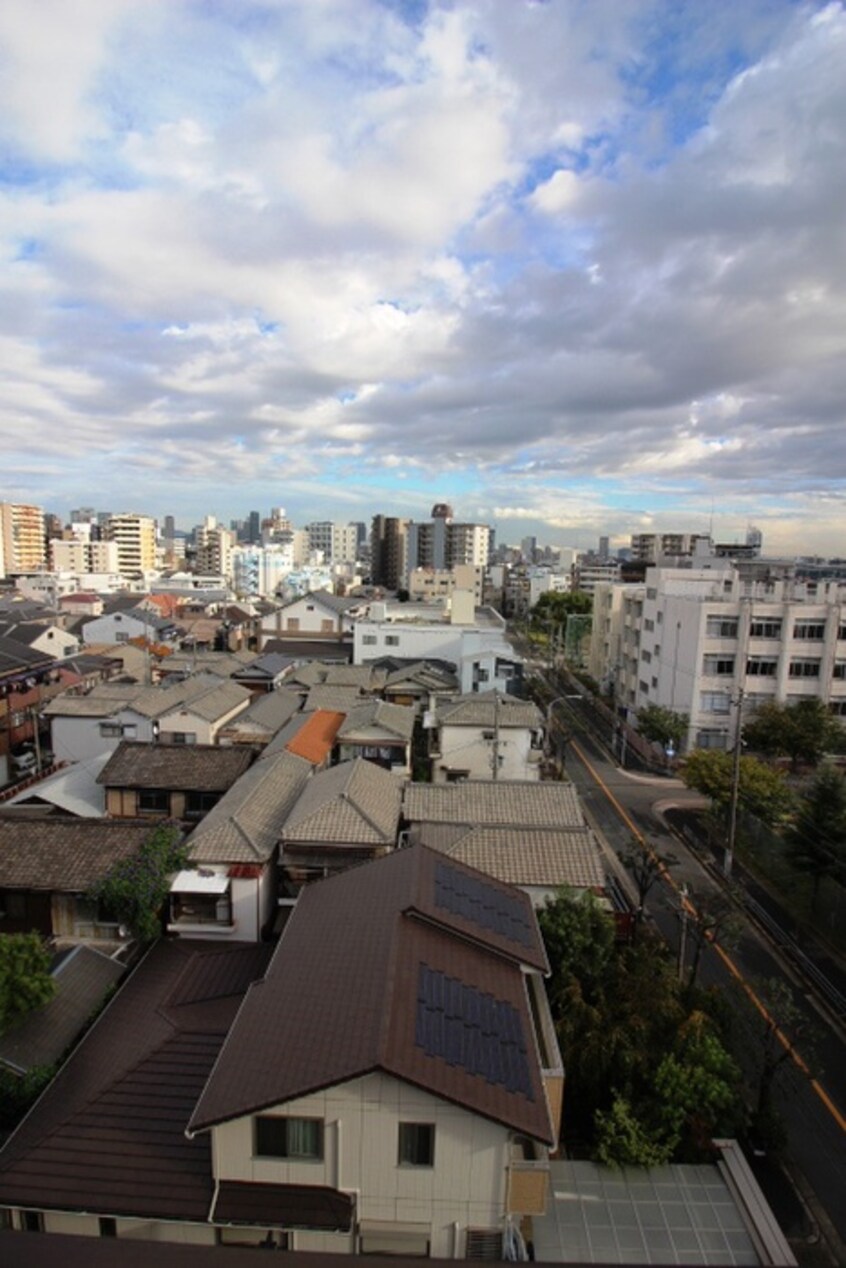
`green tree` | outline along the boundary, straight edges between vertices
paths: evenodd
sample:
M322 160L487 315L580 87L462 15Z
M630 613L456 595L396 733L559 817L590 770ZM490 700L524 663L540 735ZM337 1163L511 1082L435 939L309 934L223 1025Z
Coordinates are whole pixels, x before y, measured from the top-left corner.
M4 1032L29 1013L49 1001L55 992L55 983L49 971L51 957L40 936L35 932L0 935L0 1033Z
M844 730L820 698L799 701L791 705L769 702L760 706L753 717L743 726L744 739L749 748L768 757L788 756L794 772L802 762L815 767L821 760L826 752L842 752L844 743Z
M653 1132L639 1120L627 1099L620 1095L616 1095L608 1111L598 1111L596 1115L596 1140L594 1152L595 1160L607 1166L616 1167L630 1166L645 1167L661 1165L669 1161L673 1149L666 1140L656 1142Z
M537 629L546 630L551 625L564 624L568 616L572 614L578 615L591 614L593 609L593 599L591 595L582 591L558 592L547 591L541 595L531 611L531 625Z
M116 919L128 926L134 936L143 942L153 941L161 932L160 911L169 892L171 875L185 865L187 858L186 848L180 842L180 831L171 824L162 824L155 827L136 855L119 861L102 881L92 888L89 897L103 904Z
M710 1019L701 1011L693 1011L680 1028L675 1048L663 1058L655 1074L654 1088L661 1125L673 1154L682 1144L696 1156L706 1152L714 1135L735 1132L743 1115L739 1068L720 1040Z
M739 805L746 811L770 826L782 821L793 805L793 795L780 772L753 757L744 755L739 760ZM685 784L711 798L716 810L723 816L727 815L730 802L733 774L733 754L721 750L695 749L687 756L681 774Z
M578 980L582 995L593 1001L596 996L614 948L615 931L613 921L589 892L578 898L564 888L538 911L538 918L551 969L548 991L551 1002L560 1001L569 994L573 977Z
M794 867L809 874L812 880L811 913L815 913L821 881L827 877L846 878L846 779L831 763L824 763L818 772L810 789L801 802L796 818L784 833L790 859Z
M665 749L671 741L677 752L681 750L689 725L689 715L656 705L648 705L637 712L637 730L647 741L660 743Z

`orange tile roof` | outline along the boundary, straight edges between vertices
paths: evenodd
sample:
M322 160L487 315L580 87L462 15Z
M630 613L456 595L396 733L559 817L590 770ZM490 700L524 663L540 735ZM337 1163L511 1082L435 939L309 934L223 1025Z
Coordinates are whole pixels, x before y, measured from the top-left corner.
M288 751L316 765L321 764L330 752L337 734L346 717L344 713L318 709L303 725L297 733L285 746Z

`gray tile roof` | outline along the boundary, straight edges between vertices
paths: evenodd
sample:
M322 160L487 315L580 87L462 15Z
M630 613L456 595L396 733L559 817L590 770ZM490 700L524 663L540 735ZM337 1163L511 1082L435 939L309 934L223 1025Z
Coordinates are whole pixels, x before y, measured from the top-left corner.
M84 694L74 694L66 692L56 697L46 704L43 711L47 717L109 717L123 709L134 705L144 691L151 690L136 683L121 683L109 681L97 685Z
M285 824L282 837L284 843L299 842L360 845L394 845L397 837L402 797L401 788L396 778L373 763L358 758L316 773L304 788Z
M262 756L217 803L189 837L188 842L190 858L197 862L232 863L236 862L263 863L272 857L288 815L312 770L310 763L286 751L269 756Z
M300 707L301 702L298 694L277 690L261 695L245 710L227 724L226 729L261 736L272 736L296 714Z
M190 698L184 702L156 715L162 718L173 712L186 711L209 722L214 722L226 716L240 707L245 708L253 697L248 689L234 682L224 682Z
M304 710L309 711L319 709L348 713L365 699L362 694L355 686L346 687L341 686L317 685L310 689L304 705Z
M133 788L220 792L228 790L251 764L253 752L242 747L221 747L213 745L191 745L177 746L121 741L97 779L98 784L114 788Z
M349 713L338 734L339 741L352 741L360 737L364 740L371 737L376 733L386 733L407 742L411 740L415 721L415 713L413 708L380 701L371 701L356 707Z
M68 893L86 891L106 874L116 861L134 856L147 839L154 825L134 820L76 819L49 817L38 819L0 819L0 887L53 891Z
M450 824L420 824L411 829L410 838L495 877L502 882L522 887L556 888L561 887L600 889L605 887L605 870L601 850L592 832L587 826L564 831L555 829L530 829L515 827L472 827Z
M571 783L546 782L501 781L466 781L459 784L407 784L404 796L404 816L412 822L466 823L473 825L512 825L528 827L582 827L584 819L577 792Z
M293 599L281 605L283 609L307 599L339 615L361 605L361 600L357 599L337 596L326 590L319 590Z
M493 727L497 724L501 728L537 729L543 725L543 716L535 703L497 692L467 694L452 700L439 704L437 708L437 721L443 726Z

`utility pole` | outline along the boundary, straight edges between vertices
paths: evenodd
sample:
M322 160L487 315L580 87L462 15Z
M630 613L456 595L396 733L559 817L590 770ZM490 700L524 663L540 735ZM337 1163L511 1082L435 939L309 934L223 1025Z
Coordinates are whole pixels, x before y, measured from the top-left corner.
M724 858L724 874L727 879L731 877L736 837L740 774L740 763L742 743L742 707L744 691L740 688L737 695L732 772L731 792L727 841Z
M492 775L493 781L497 781L499 772L499 751L500 741L499 718L499 694L496 689L494 692L494 734L492 752Z
M678 981L683 984L685 973L686 950L688 919L688 890L687 885L683 883L679 888L680 904L679 912L681 925L678 964Z

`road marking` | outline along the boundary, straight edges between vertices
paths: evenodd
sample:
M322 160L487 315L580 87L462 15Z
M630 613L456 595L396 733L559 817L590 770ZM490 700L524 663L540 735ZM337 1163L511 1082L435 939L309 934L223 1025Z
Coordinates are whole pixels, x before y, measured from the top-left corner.
M768 1024L773 1026L775 1036L798 1069L809 1079L810 1085L841 1130L846 1132L846 1118L816 1078L810 1078L809 1067L790 1040L782 1031L726 951L716 942L710 939L712 946L729 972L738 982L751 1002ZM643 849L653 858L657 859L657 855L575 740L571 740L570 746L619 815L621 819ZM679 886L662 863L658 871L663 879L678 895ZM685 897L681 897L685 907L692 912L696 910Z

